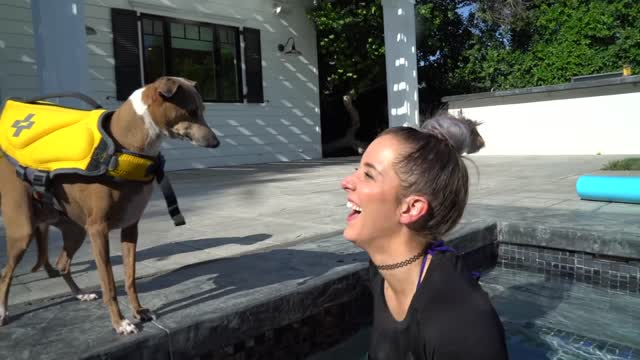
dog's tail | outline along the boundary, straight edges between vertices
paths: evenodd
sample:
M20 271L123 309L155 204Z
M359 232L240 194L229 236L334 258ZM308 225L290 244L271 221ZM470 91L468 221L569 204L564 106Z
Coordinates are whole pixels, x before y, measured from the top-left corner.
M43 266L49 277L51 278L59 276L59 272L55 270L49 261L48 254L48 244L49 224L42 224L35 226L34 235L36 241L37 249L37 262L34 266L31 271L34 272L38 270Z

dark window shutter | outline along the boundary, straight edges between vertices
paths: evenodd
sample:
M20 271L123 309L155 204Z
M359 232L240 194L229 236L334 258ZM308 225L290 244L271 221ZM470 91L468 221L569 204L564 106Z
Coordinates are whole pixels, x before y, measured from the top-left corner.
M263 97L262 70L261 51L260 30L246 27L243 29L245 46L244 51L246 71L246 76L247 92L246 96L249 103L263 103Z
M117 9L111 8L111 16L113 39L113 46L115 65L116 95L118 100L125 100L136 90L142 86L139 54L138 21L136 12L131 10Z

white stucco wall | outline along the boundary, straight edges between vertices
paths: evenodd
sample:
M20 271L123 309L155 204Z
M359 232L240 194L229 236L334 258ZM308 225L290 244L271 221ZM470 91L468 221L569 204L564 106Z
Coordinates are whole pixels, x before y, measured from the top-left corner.
M473 97L473 95L459 97L443 98L448 104L450 114L456 114L461 110L467 118L484 122L478 129L486 142L486 147L476 155L581 155L608 154L640 154L640 77L636 77L639 82L630 82L618 85L591 87L579 89L536 93L523 95Z
M78 3L84 3L85 23L96 30L97 34L87 36L87 43L91 96L107 108L115 108L120 104L115 99L116 91L110 13L112 7L136 10L146 13L169 16L182 19L256 28L261 31L264 94L265 104L233 104L207 103L206 119L220 137L222 145L216 149L197 148L190 144L173 140L167 141L162 149L169 170L305 159L321 158L321 145L316 40L315 31L304 10L313 0L285 1L285 11L277 16L273 11L273 1L255 0L218 0L204 1L182 0L85 0ZM38 79L36 67L30 4L30 0L0 0L0 97L13 96L26 97L38 94ZM284 55L277 50L277 44L286 42L290 35L294 37L297 49L303 53L299 56Z

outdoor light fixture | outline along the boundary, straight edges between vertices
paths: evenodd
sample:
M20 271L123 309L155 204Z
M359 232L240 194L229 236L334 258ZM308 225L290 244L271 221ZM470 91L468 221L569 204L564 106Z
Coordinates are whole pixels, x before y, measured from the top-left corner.
M96 35L97 33L97 31L93 27L85 25L85 34L88 35Z
M285 44L278 44L278 50L283 53L283 50L286 55L302 55L302 53L296 49L295 44L295 40L292 37L288 38ZM292 43L291 46L290 50L284 51L291 40Z
M286 1L284 0L277 0L273 2L273 6L272 10L275 15L279 15L283 14L287 12L286 4Z

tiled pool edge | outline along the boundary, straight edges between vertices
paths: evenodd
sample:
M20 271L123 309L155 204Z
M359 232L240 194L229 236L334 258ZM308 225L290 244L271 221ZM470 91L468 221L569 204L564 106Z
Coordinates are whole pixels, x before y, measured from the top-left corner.
M609 258L601 258L596 254L581 252L566 251L501 242L499 246L499 256L498 266L509 269L520 269L563 278L622 292L639 293L640 289L639 279L640 275L640 262L629 259Z
M141 337L113 341L73 358L94 359L254 359L282 358L282 354L297 354L298 358L311 354L311 347L330 346L330 342L336 340L336 328L356 326L368 320L363 317L368 311L367 265L360 259L356 264L334 263L333 270L321 273L292 285L283 285L281 293L248 301L246 306L235 306L209 317L189 315L186 324L169 328L169 333L158 331L153 324L148 324ZM450 245L458 250L472 269L485 271L494 266L517 266L536 271L540 260L545 261L542 267L543 272L548 260L550 276L561 275L564 268L569 273L570 252L574 260L574 272L580 260L583 270L582 280L586 279L585 264L593 266L591 280L597 265L602 277L602 255L606 255L610 272L634 271L620 265L638 266L640 256L633 242L640 242L640 235L612 233L594 233L588 230L477 219L471 222L464 223L445 238ZM347 242L334 237L311 241L315 255L331 257L330 244ZM610 245L603 244L605 234L610 234L615 242ZM326 341L321 344L308 340L324 336ZM296 347L290 340L295 335L302 345ZM620 287L620 275L617 275L617 285L610 280L607 285ZM597 255L588 263L584 262L592 251ZM327 320L309 330L311 324L322 319ZM630 264L619 264L619 260L626 260ZM558 267L558 273L553 273L554 267ZM626 251L627 257L618 256ZM606 285L600 281L596 286ZM632 281L627 280L627 289ZM558 250L557 246L568 246Z
M621 231L612 232L585 230L567 227L552 227L541 225L530 225L523 222L498 222L498 266L510 269L520 269L572 280L615 291L630 293L640 293L640 235Z
M570 226L550 226L543 223L535 223L523 221L498 221L498 241L519 245L534 246L560 250L596 254L627 259L636 259L640 262L640 233L628 232L623 231L625 223L615 224L619 229L612 231L614 227L609 231L605 230L584 229ZM597 217L594 217L594 223L598 221Z

